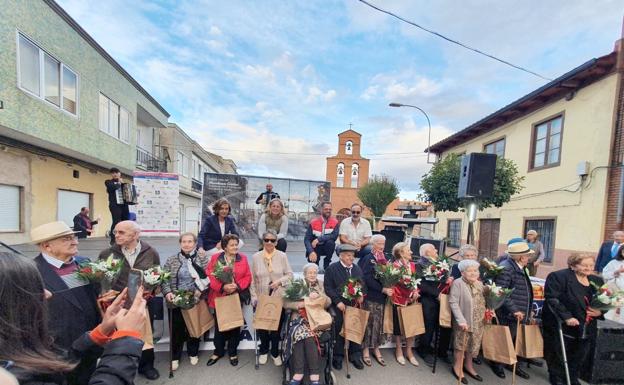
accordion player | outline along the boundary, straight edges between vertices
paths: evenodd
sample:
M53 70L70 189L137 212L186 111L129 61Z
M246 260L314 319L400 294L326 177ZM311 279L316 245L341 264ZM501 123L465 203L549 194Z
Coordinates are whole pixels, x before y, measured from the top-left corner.
M122 204L133 205L137 205L137 194L135 185L128 183L122 183L120 188L116 190L116 196L117 204L124 205Z

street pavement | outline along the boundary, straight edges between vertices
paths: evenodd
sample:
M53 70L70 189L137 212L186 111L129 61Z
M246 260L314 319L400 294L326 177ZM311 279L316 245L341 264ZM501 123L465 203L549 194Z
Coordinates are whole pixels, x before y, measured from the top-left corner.
M185 355L180 363L180 367L174 374L174 378L169 378L168 353L164 351L156 352L156 366L161 375L160 379L151 382L138 375L134 384L141 385L175 384L190 385L225 384L229 385L268 384L281 384L282 368L275 367L271 360L258 370L254 370L254 350L239 350L240 364L236 367L232 367L226 357L210 368L205 365L211 352L207 351L200 352L200 362L196 367L191 366ZM422 363L417 368L410 365L400 366L393 357L393 349L382 349L388 367L380 367L373 359L373 366L360 370L350 367L351 378L347 380L345 368L335 373L338 384L376 385L384 384L401 385L458 384L451 373L449 364L439 363L436 373L432 374L431 369ZM161 256L161 264L169 256L178 252L177 238L167 237L144 237L143 239L158 250ZM108 238L94 238L79 241L79 255L95 259L101 251L108 247ZM289 242L287 253L294 272L301 272L305 262L305 249L302 241ZM481 384L491 385L511 384L511 373L507 371L507 378L502 380L495 376L489 367L484 364L475 367L484 380ZM531 375L531 380L517 379L517 385L548 385L546 368L531 367L528 371ZM22 244L13 247L28 256L33 257L39 253L34 245ZM250 257L257 249L258 243L254 240L247 240L241 251ZM468 379L470 384L479 384L474 380ZM166 344L168 341L163 340L158 345ZM160 333L154 330L156 336Z

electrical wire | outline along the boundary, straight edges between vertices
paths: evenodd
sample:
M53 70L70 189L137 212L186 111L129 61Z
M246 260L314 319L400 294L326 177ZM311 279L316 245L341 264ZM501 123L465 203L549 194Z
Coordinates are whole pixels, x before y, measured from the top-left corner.
M387 14L404 22L436 36L456 45L504 64L548 81L552 81L553 79L546 77L535 72L500 58L464 44L432 30L431 30L391 12L378 7L364 0L357 0L362 3L380 12Z

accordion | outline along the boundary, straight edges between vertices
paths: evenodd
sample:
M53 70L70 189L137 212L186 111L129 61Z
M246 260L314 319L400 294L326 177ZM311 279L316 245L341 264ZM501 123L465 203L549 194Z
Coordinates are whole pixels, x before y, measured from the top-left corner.
M135 185L128 183L122 183L120 188L116 190L116 196L117 204L121 204L136 205L137 203L137 194Z

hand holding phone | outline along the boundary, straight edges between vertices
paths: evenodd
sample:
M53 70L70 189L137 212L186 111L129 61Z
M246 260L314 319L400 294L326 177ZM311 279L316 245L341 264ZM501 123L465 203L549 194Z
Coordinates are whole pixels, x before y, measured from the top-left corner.
M136 269L131 269L129 273L127 286L128 290L128 300L125 301L124 308L129 310L132 305L133 301L140 289L143 285L143 271Z

